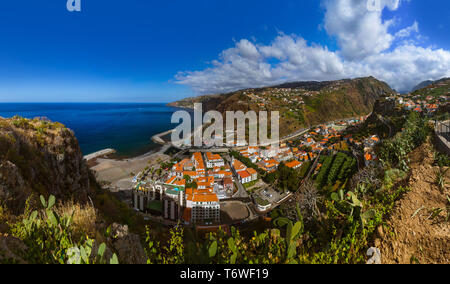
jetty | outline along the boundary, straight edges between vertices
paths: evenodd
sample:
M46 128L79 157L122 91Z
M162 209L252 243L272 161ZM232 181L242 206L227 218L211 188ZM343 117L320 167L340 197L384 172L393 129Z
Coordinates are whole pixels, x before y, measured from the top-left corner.
M157 134L152 137L152 141L156 143L162 145L166 145L164 144L168 143L161 138L169 134L170 134L175 130L173 129L159 134Z
M101 157L107 155L116 153L116 150L109 148L110 149L105 149L88 155L84 156L84 159L88 161Z

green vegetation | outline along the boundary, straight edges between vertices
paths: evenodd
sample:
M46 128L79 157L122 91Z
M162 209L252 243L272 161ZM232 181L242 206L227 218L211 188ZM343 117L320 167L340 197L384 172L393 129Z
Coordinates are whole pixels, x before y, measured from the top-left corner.
M146 250L148 258L148 263L193 264L237 264L235 263L260 264L298 263L296 255L297 250L300 246L303 229L303 224L300 222L293 224L289 222L283 238L279 229L268 230L260 234L256 233L250 238L243 237L238 230L231 228L231 235L228 235L221 230L216 233L210 233L205 238L200 240L196 233L191 233L189 237L191 241L183 242L186 236L184 230L181 226L177 226L170 231L171 238L166 243L162 244L152 239L149 233L146 242Z
M285 191L296 192L302 179L300 175L300 171L292 169L288 167L283 163L281 163L276 171L272 173L268 174L263 178L265 182L274 185L274 187L281 191Z
M163 211L163 207L162 202L158 201L154 200L156 201L153 201L149 202L148 206L146 207L150 210L157 211L157 212L161 212Z
M440 167L450 167L450 157L447 155L437 151L435 151L434 154L435 165L439 166Z
M411 152L414 149L422 144L431 131L427 119L422 117L417 112L411 112L404 126L404 130L391 139L383 140L379 148L379 155L382 162L387 166L399 167L401 169L405 171L409 171L407 154Z
M324 186L326 182L326 178L330 170L334 160L334 156L328 156L324 161L321 168L320 169L319 173L317 174L316 181L317 184L320 188Z
M438 172L436 172L436 176L435 181L436 184L442 192L443 192L447 185L446 177L446 173L448 172L450 168L447 168L445 171L443 168L439 168Z
M319 188L323 188L324 186L333 187L338 181L338 185L345 182L356 170L356 159L343 153L339 153L332 156L327 156L323 162L323 164L318 173L316 177L316 183Z
M396 201L410 189L402 185L408 177L407 171L392 167L404 165L402 161L387 163L377 166L371 166L359 171L351 178L356 168L356 161L353 157L339 153L339 154L322 158L323 164L315 183L305 181L299 190L300 198L271 213L276 229L267 229L261 233L254 232L253 236L243 237L238 230L232 229L231 237L222 232L208 234L207 239L199 240L193 237L186 245L184 258L187 263L348 263L365 263L367 258L366 253L374 238L378 227L382 226L386 230L390 231L384 220L392 211ZM401 157L405 157L425 140L427 134L424 120L411 114L404 126L404 132L417 134L412 143ZM317 191L314 184L329 187L330 184L343 184L335 191ZM273 174L276 182L290 175L281 165L281 171ZM397 139L410 139L399 134L391 142L395 145L405 145ZM420 137L419 128L425 129L425 135ZM295 236L292 240L293 232Z
M258 183L258 180L253 181L248 183L243 184L244 188L248 189L254 186Z
M269 201L266 200L261 198L262 197L256 196L254 198L256 203L262 206L266 206L270 204Z
M176 148L172 147L171 147L163 153L166 155L172 156L180 152L180 150Z
M76 233L72 225L74 213L70 214L59 215L53 208L55 204L55 196L50 196L48 201L41 195L40 199L44 209L30 212L29 207L19 222L11 224L11 230L13 235L23 241L27 248L22 257L30 263L47 264L78 264L101 263L107 263L107 261L104 256L106 245L103 243L98 246L98 250L96 254L92 254L94 245L94 241L85 235L75 240ZM114 263L118 263L117 257L115 253L108 263Z
M372 165L356 172L356 159L342 152L332 156L323 156L319 159L323 164L314 181L307 179L300 186L300 181L306 177L312 163L308 161L300 170L293 170L281 164L276 172L264 176L264 180L270 180L280 189L296 192L289 203L284 204L272 214L273 226L249 235L232 227L229 234L221 230L198 237L197 230L185 229L180 225L173 227L163 239L146 226L145 251L148 263L175 264L225 264L332 263L365 263L367 258L366 253L375 238L377 228L390 229L385 221L394 208L395 202L410 188L403 186L409 175L408 154L425 141L430 132L425 118L414 113L409 115L403 126L404 129L392 138L382 142L376 150L383 162L378 165ZM74 224L74 213L62 214L54 210L55 198L51 196L47 201L41 196L42 209L31 211L32 206L27 205L22 216L13 221L8 221L11 233L24 242L28 249L24 253L23 258L30 263L119 263L116 255L106 260L107 244L93 241L88 233L80 232ZM94 203L108 218L120 218L125 223L136 226L137 222L126 205L119 206L107 193L97 187ZM28 154L23 148L18 154L14 149L8 148L6 158L13 161L20 168L31 163L21 155ZM251 164L236 152L231 154L253 169L258 166ZM430 218L434 218L445 209L435 207L430 213ZM1 137L0 146L10 146L11 141L10 137ZM436 177L436 183L445 186L445 179L441 178L445 173L440 172ZM4 208L0 206L0 221L5 221ZM447 221L450 216L450 198L447 209ZM95 240L100 240L106 236L100 236Z
M330 186L334 185L341 171L343 165L347 159L351 160L351 158L349 158L344 154L340 153L338 154L337 154L335 158L328 174L327 180L327 184Z
M303 164L300 168L298 173L300 178L302 179L306 178L312 165L312 163L311 161L307 161L303 163Z

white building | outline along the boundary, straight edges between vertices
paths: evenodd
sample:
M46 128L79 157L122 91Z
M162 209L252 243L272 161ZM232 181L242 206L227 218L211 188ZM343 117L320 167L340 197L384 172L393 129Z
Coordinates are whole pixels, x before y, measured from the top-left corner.
M192 224L199 223L209 222L220 223L220 203L217 194L204 190L195 190L187 194L186 212L184 215L184 219L190 218L190 220L184 220Z
M220 155L216 154L211 154L213 153L210 152L206 153L206 162L207 168L221 167L225 166L225 163L223 159Z

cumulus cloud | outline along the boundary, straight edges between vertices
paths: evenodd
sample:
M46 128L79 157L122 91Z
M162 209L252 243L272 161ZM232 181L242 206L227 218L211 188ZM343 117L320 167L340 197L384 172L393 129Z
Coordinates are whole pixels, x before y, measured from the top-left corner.
M383 9L397 10L401 4L400 0L368 0L368 2L359 0L323 0L325 11L324 26L327 33L336 38L339 46L339 51L331 51L326 47L308 42L300 36L280 34L269 44L257 44L246 39L236 42L234 47L224 50L216 61L212 61L212 66L204 70L181 72L176 75L177 83L187 85L199 94L227 92L245 88L267 86L289 81L312 80L330 80L366 76L374 76L389 83L392 87L402 91L411 89L420 81L450 76L450 51L429 47L425 48L415 45L412 36L420 37L419 25L416 21L410 26L393 33L388 31L394 23L394 19L382 20Z
M381 16L384 9L397 10L399 6L399 0L370 0L366 1L356 0L325 0L324 4L326 8L325 21L324 27L329 34L336 37L343 57L350 60L364 58L370 55L377 54L389 48L395 37L388 32L389 27L393 24L393 20L383 21Z

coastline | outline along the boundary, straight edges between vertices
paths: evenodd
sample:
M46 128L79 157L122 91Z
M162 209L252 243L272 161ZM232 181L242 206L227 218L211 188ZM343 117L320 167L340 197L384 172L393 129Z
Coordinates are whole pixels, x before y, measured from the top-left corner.
M171 157L164 154L170 147L170 145L161 146L157 149L151 151L139 156L128 158L117 159L113 157L101 157L90 161L90 169L96 173L97 181L105 183L112 192L123 191L128 191L132 189L133 182L132 181L135 175L147 167L155 167L162 161L168 161Z
M164 153L172 147L174 147L170 141L170 134L176 129L172 129L153 135L151 139L150 150L140 155L130 156L119 156L115 153L110 153L110 149L105 149L86 156L97 156L87 162L89 166L96 174L99 182L105 182L111 191L129 191L132 187L132 181L135 175L143 170L144 168L158 166L163 160L164 162L172 158ZM186 110L192 112L192 109L167 105L168 106ZM192 132L191 137L195 134Z
M113 149L105 149L84 157L94 157L88 160L89 167L96 173L99 182L105 182L108 186L110 190L114 192L131 190L133 177L147 167L157 166L160 162L172 158L164 153L173 146L170 142L163 139L163 137L168 135L174 131L173 129L154 135L151 140L154 143L155 147L143 154L135 156L116 156Z

